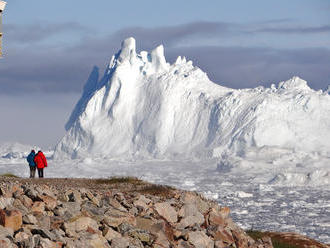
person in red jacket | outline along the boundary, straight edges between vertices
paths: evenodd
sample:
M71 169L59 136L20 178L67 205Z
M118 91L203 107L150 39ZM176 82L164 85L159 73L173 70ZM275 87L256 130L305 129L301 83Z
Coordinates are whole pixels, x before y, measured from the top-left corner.
M37 167L39 178L43 178L44 177L43 172L43 170L46 166L47 168L47 162L46 158L42 152L42 151L39 150L37 154L35 155L34 160L35 163Z

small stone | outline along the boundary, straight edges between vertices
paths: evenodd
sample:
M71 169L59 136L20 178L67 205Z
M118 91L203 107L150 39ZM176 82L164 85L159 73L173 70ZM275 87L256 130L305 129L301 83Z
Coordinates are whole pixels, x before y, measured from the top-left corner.
M178 243L178 246L176 247L181 248L194 248L196 247L192 245L186 241L182 240L181 239Z
M3 226L0 226L0 237L3 237L4 238L8 236L12 237L14 234L14 230L12 228L8 228Z
M77 190L73 190L72 189L65 191L65 193L61 196L61 200L62 199L67 202L75 202L80 204L83 200L82 201L81 193Z
M223 218L223 216L217 212L214 208L212 208L209 214L208 221L210 226L211 225L216 225L225 226L226 222L227 223L225 218Z
M18 184L14 185L13 185L11 189L13 197L16 198L17 198L24 194L24 192L20 185Z
M228 246L224 244L221 240L219 240L215 241L215 243L214 248L224 248L228 247Z
M43 238L49 239L52 240L56 240L55 235L51 233L51 232L46 229L40 228L33 228L35 229L31 229L31 233L34 235L38 234Z
M15 246L12 246L12 242L7 238L0 238L0 247L3 248L12 248ZM15 247L17 247L16 245Z
M22 224L22 215L20 211L16 210L4 210L0 209L0 224L4 226L5 227L11 228L15 231L19 230L21 228Z
M146 210L150 207L148 205L151 201L151 200L142 195L140 195L139 199L135 201L134 201L133 205L136 207L141 208L144 210Z
M219 211L220 216L225 219L229 217L230 212L230 208L228 207L221 207Z
M196 247L201 248L213 248L214 246L214 241L211 240L204 232L200 231L194 231L196 232L191 232L187 235L189 236L188 239L189 242Z
M44 248L59 248L63 246L59 246L61 245L57 243L50 240L46 238L40 238L39 246L37 247Z
M54 217L50 217L50 229L54 230L59 229L60 229L60 228L63 224L64 223L64 219L62 217L56 216L52 216Z
M129 240L129 248L144 248L144 246L140 240L135 238L130 237Z
M176 226L177 228L182 229L196 225L200 226L200 225L204 223L204 218L201 214L201 216L188 216L183 218Z
M134 226L136 225L136 221L135 217L129 214L125 215L127 216L105 216L103 220L104 223L109 226L113 227L117 227L123 223L127 223L132 225Z
M174 223L177 222L177 213L173 207L168 202L164 202L162 203L156 203L155 205L155 209L158 213L161 216L165 219L170 223Z
M87 212L88 213L87 215L94 218L99 221L102 220L105 210L104 208L98 207L94 204L93 203L88 201L88 202L83 203L81 207L81 211L83 212Z
M41 201L38 201L34 202L32 206L31 211L36 214L37 213L42 213L40 214L44 213L45 209L45 203Z
M136 227L140 229L147 230L151 232L152 228L155 223L155 220L154 219L138 217L136 219ZM161 228L157 230L154 231L159 231Z
M116 209L123 212L128 212L127 209L122 206L116 199L110 198L109 200L109 204Z
M171 247L171 245L166 235L163 230L161 230L157 232L155 242L154 240L153 247L158 248Z
M123 236L118 232L117 232L111 228L107 227L103 230L103 236L109 241L110 241L115 238L119 238Z
M57 206L54 210L54 214L62 217L66 220L68 220L77 216L81 215L81 207L79 203L75 202L62 202L61 206Z
M183 218L177 226L178 228L182 229L196 225L200 225L204 223L204 216L202 215L194 204L188 203L189 204L185 204L180 210L178 214Z
M88 191L86 194L87 198L91 201L97 206L99 207L100 205L100 200L96 197L90 192Z
M133 237L134 238L138 239L142 242L144 243L151 244L151 237L149 233L147 231L136 229L137 230L133 230L129 231L129 236Z
M121 237L119 238L114 238L111 243L111 247L114 248L127 248L129 245L129 238L125 237Z
M12 205L14 201L14 198L6 198L2 196L0 198L0 208L3 209L7 208L7 207Z
M38 192L31 187L29 189L28 187L25 191L25 195L31 199L33 201L39 201L40 199L38 195Z
M102 236L98 234L93 234L89 236L87 240L87 247L96 248L105 248L110 247L107 240Z
M132 215L137 216L139 213L139 211L137 207L133 206L131 206L131 208L127 211Z
M23 215L27 214L29 211L29 209L24 206L20 200L16 199L15 199L12 205L13 206L9 206L5 209L10 210L16 209L19 210L22 214Z
M189 230L187 229L179 229L174 230L173 234L174 236L177 240L180 239L184 239L186 241L188 240L188 236Z
M179 211L178 214L181 217L194 216L201 215L201 214L198 210L196 205L191 203L187 204L184 204Z
M65 236L65 232L63 230L59 229L54 229L56 230L52 230L52 234L54 235L56 241L58 241L62 243L66 243Z
M24 224L29 224L36 225L38 222L37 218L33 215L31 214L30 214L23 216L23 220L22 218Z
M21 195L19 199L26 208L31 208L32 204L33 204L33 202L30 198L25 195Z
M130 231L131 231L136 229L131 225L127 223L123 223L119 226L118 227L118 231L123 235L129 232Z
M229 228L225 228L221 226L216 226L214 232L210 234L213 236L214 240L220 240L228 244L229 245L234 243L234 239L230 229Z
M66 233L71 236L75 236L76 233L82 231L86 231L87 229L91 229L95 231L99 230L98 229L98 225L97 223L94 219L87 217L80 217L75 220L71 222L67 223L64 223L64 228Z
M57 200L54 198L50 196L46 195L44 195L40 196L40 197L45 204L46 211L47 210L52 210L56 207L57 203Z
M43 228L48 229L50 229L50 217L46 215L38 214L37 213L36 217L38 221L38 225Z
M30 235L25 232L19 232L15 234L15 243L23 243L24 241L28 241L30 237Z

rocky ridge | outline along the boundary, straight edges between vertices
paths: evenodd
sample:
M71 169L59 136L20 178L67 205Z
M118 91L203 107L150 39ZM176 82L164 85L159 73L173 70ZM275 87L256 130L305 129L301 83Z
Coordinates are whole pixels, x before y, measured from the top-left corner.
M221 207L215 202L204 198L197 193L184 191L162 186L152 185L134 178L89 180L84 179L13 179L2 177L0 181L0 247L35 247L46 248L69 247L114 247L118 248L135 247L186 247L211 248L238 247L269 248L273 247L271 240L268 236L255 241L233 222L229 215L230 211L228 207Z

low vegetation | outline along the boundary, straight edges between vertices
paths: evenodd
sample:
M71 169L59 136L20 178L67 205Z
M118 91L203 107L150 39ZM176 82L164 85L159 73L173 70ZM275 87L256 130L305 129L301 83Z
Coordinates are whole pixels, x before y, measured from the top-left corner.
M5 177L18 178L19 178L19 177L11 173L3 173L5 174L1 174L0 176Z
M138 190L138 192L144 194L155 195L166 198L170 198L173 197L174 193L174 188L170 187L171 186L161 185L148 185L142 188L143 189Z
M121 184L126 183L130 184L139 185L143 183L143 181L135 177L113 177L109 178L105 178L95 179L95 183L98 184Z
M245 232L255 240L261 239L263 237L267 236L271 237L272 242L274 248L289 248L310 247L324 247L317 242L313 240L301 238L300 236L299 240L296 236L293 235L291 236L287 234L274 232L263 232L255 230L249 230Z

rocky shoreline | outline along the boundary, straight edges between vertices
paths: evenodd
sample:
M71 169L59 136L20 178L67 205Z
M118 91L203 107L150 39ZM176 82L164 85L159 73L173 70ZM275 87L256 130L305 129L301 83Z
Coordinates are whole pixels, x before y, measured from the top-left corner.
M91 247L95 248L104 247L124 248L129 247L175 247L220 248L231 247L242 248L246 247L261 248L273 248L271 237L264 236L255 241L232 221L229 208L219 206L216 202L206 199L194 192L189 192L168 187L150 184L134 178L92 179L25 179L0 177L0 247L38 247L42 248L79 247ZM328 247L310 239L303 247ZM270 232L268 236L273 236Z

